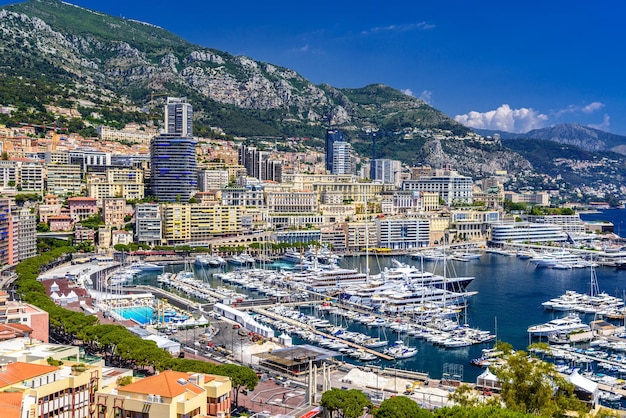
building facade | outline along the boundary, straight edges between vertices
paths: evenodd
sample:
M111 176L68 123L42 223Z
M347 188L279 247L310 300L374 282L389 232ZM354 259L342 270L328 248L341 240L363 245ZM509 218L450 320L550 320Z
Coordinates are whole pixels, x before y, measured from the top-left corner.
M414 218L383 218L381 219L376 219L375 222L378 238L378 247L382 248L397 249L408 249L428 246L430 241L430 223L428 219Z
M169 97L165 109L165 125L166 129L164 133L152 139L150 146L151 164L150 182L152 195L165 202L188 201L197 191L196 142L193 137L192 118L193 113L191 104L187 103L185 98L173 98Z
M162 223L160 205L147 203L145 204L137 204L135 208L135 225L136 239L137 243L150 245L151 246L160 245L162 240Z
M46 168L46 190L50 193L59 196L66 196L71 195L76 196L81 194L83 189L82 176L80 165L64 164L49 164Z
M473 183L472 178L460 175L454 171L440 170L435 175L427 176L422 176L415 180L404 180L402 183L402 190L409 191L413 191L434 192L438 193L447 206L459 203L468 204L472 204Z

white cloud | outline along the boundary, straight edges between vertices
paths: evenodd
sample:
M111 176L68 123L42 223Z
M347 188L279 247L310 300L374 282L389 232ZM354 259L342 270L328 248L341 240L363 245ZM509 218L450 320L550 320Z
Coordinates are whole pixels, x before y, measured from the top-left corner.
M610 127L610 117L608 114L604 114L603 121L602 123L598 124L589 124L588 126L592 128L598 129L604 131L608 131Z
M419 97L419 98L426 102L428 104L432 104L432 91L427 90L423 90Z
M605 106L603 103L599 102L592 102L581 109L582 112L588 114L600 109L604 107ZM605 115L605 119L607 116L609 115Z
M520 133L545 126L548 116L530 108L511 109L508 104L504 104L496 109L484 113L473 111L463 115L457 115L454 119L458 122L472 128L498 130Z
M405 89L401 90L402 93L408 96L414 97L412 90L407 88L408 89Z
M558 118L565 114L569 113L573 113L582 112L586 114L592 113L604 107L605 105L604 103L595 101L597 102L592 102L584 106L569 105L568 107L559 110L555 113L555 117Z
M402 32L414 30L428 30L433 29L436 27L434 24L430 24L424 21L416 23L395 25L395 24L387 26L376 27L365 30L361 32L362 35L366 35L374 33L389 32Z

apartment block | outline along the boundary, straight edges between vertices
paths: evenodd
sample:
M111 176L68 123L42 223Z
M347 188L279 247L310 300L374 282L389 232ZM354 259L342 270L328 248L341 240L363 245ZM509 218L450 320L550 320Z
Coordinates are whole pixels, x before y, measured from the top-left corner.
M97 392L96 397L96 408L100 418L134 417L151 418L211 417L216 418L224 418L230 416L231 401L230 396L232 385L228 377L211 375L185 373L168 370L153 376L142 378L124 386L108 386Z
M156 204L137 204L135 208L135 223L136 241L139 243L147 244L151 246L160 245L162 240L162 222L160 205Z
M106 226L120 228L124 227L125 210L126 200L123 198L104 198L102 205L102 216Z
M59 196L75 195L80 195L83 189L82 174L80 165L62 164L49 164L46 168L46 190L50 193Z
M98 213L99 209L97 205L97 201L95 198L85 197L71 197L67 199L69 210L69 216L76 222L94 215Z

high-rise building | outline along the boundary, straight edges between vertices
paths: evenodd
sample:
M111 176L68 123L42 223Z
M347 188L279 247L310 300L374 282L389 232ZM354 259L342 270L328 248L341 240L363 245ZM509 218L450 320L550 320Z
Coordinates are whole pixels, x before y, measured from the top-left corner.
M373 180L378 180L386 184L394 184L398 185L399 174L401 171L401 162L396 160L384 159L376 159L372 161L371 166L370 178Z
M333 160L334 156L333 149L333 144L337 142L345 142L343 132L338 130L328 130L326 134L325 149L325 167L329 172L333 172Z
M332 149L332 161L331 174L352 174L353 170L352 169L351 146L350 144L344 141L333 142Z
M166 132L152 139L150 147L151 155L151 170L150 179L152 195L163 201L188 201L197 190L196 143L192 136L192 106L186 102L186 98L168 98L165 110Z
M11 248L11 236L12 238L11 230L12 226L11 219L11 212L10 208L11 204L11 200L7 198L0 198L0 266L10 263L9 257Z
M193 114L192 105L188 103L185 97L181 98L168 97L166 106L165 107L165 134L176 135L186 137L192 137L193 133L192 118Z

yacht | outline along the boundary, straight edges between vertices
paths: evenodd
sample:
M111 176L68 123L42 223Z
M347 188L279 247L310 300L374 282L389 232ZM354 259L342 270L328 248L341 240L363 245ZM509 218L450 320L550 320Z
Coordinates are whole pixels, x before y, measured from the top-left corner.
M552 320L544 324L536 325L529 327L527 331L531 336L546 337L555 334L564 334L580 331L589 331L591 326L584 324L577 314L570 314L565 317Z
M221 257L217 256L207 255L199 255L194 259L194 264L201 267L205 267L216 268L221 267L227 264L226 260Z
M334 268L328 269L320 269L308 271L306 272L303 280L306 284L307 290L318 292L326 292L331 290L335 290L347 287L353 285L363 284L367 282L367 275L352 269Z
M151 263L143 262L135 262L130 265L129 268L141 272L157 271L162 272L163 270L163 266Z
M414 347L405 346L404 342L399 340L400 341L393 342L395 343L383 352L395 359L404 359L412 357L417 355L418 349Z
M241 253L241 254L233 256L228 260L228 262L235 265L244 266L250 264L254 264L255 261L253 257L252 257L246 253Z

